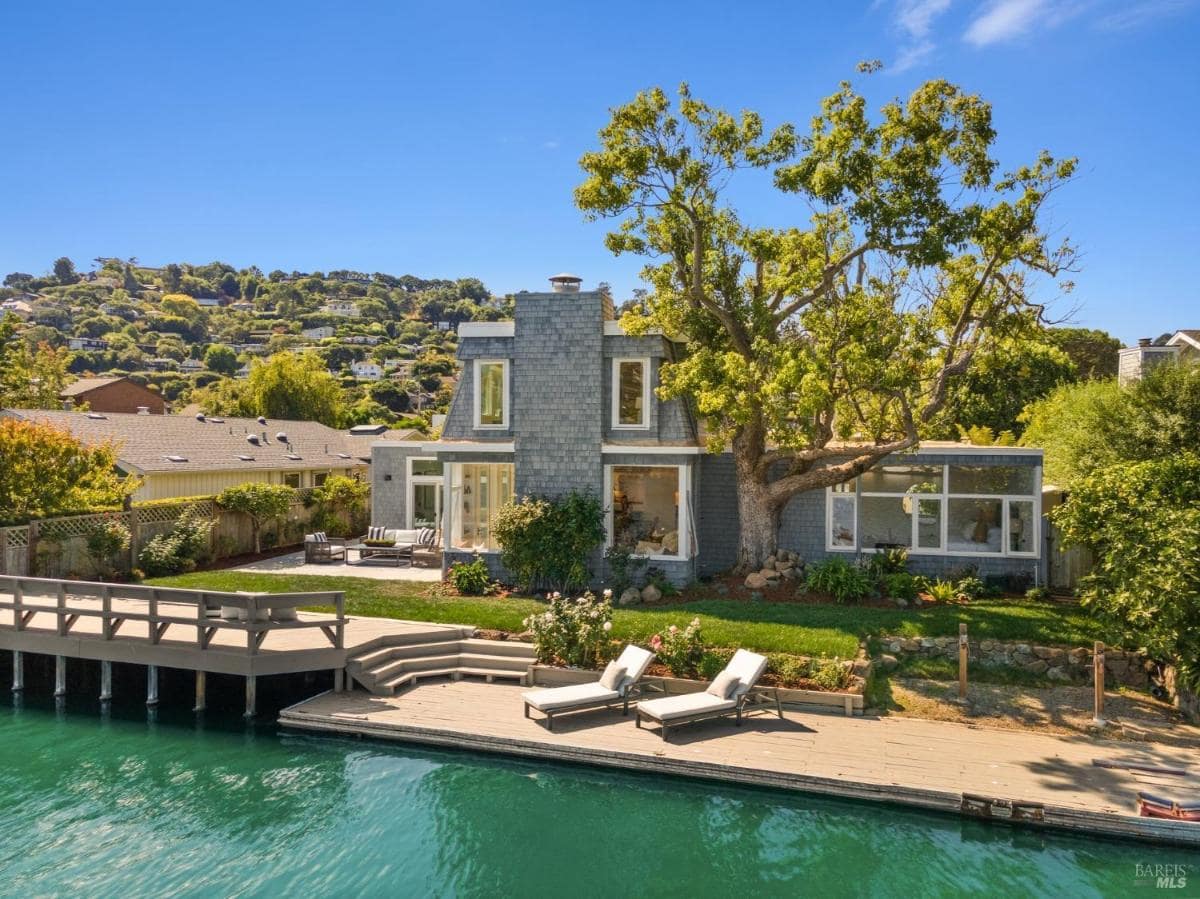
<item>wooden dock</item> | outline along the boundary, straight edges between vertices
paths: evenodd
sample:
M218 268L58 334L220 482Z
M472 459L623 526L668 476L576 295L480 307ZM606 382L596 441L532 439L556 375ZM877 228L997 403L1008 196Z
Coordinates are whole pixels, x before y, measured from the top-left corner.
M348 657L392 642L472 636L474 627L344 616L344 596L338 592L273 594L263 593L233 593L82 581L0 576L0 649L14 652L14 690L23 689L22 652L56 656L56 695L65 691L65 667L69 659L100 661L103 683L110 683L112 662L146 665L149 670L148 702L157 702L155 669L163 667L197 672L197 708L203 708L204 674L213 673L240 675L247 679L247 714L253 714L255 677L330 670L340 690ZM334 614L299 612L304 606L332 606ZM100 698L111 698L104 686Z
M1048 736L908 718L863 718L785 711L783 719L765 716L746 719L740 728L725 720L680 728L666 744L655 731L638 729L617 710L556 717L554 732L523 716L520 695L526 688L466 681L427 682L391 698L358 693L326 693L281 711L279 722L288 727L679 776L894 803L1101 835L1200 846L1200 825L1136 817L1134 805L1137 790L1174 795L1194 793L1193 778L1094 765L1093 760L1158 767L1194 769L1199 760L1194 752L1152 745Z

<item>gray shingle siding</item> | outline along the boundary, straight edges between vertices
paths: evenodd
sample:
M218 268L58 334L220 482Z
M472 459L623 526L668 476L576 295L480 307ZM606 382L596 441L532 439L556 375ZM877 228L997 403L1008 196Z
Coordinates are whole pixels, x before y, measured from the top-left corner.
M661 383L659 373L662 364L673 360L673 346L659 335L636 337L618 335L604 336L604 375L602 385L605 441L623 444L667 444L696 445L697 431L687 404L679 399L660 401L655 392ZM650 358L650 376L649 429L614 428L612 415L613 360L619 358L644 358Z
M509 358L505 356L481 355L464 359L459 381L443 427L442 438L448 440L509 441L513 439L513 413L510 409L508 430L491 428L478 431L474 425L474 358ZM510 360L510 390L515 393L516 387L513 379ZM465 343L474 342L474 338L464 341Z
M393 528L407 528L407 459L414 456L428 457L432 454L422 452L420 447L373 446L371 472L372 483L371 498L371 524ZM390 474L391 480L385 480Z

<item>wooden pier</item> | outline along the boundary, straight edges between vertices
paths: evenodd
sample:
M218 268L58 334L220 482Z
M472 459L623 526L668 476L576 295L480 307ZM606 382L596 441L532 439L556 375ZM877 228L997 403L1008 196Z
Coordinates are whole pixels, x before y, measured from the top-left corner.
M1026 825L1200 847L1200 825L1136 817L1135 796L1138 789L1169 795L1191 792L1191 779L1164 773L1165 769L1194 768L1196 752L1154 745L1059 737L900 717L874 718L784 710L784 717L749 717L737 728L728 720L681 727L664 743L655 731L635 728L633 717L607 710L559 716L554 732L523 716L522 687L465 681L427 682L392 698L356 692L326 693L283 710L278 721L285 727L543 759L893 803Z
M101 700L111 699L111 663L116 662L147 666L147 704L157 704L158 667L188 670L196 672L196 709L204 708L207 673L245 676L247 715L255 713L257 676L332 670L336 689L343 688L347 657L401 639L470 636L474 628L345 616L342 592L279 593L236 593L53 579L0 576L0 649L13 651L13 690L24 689L23 653L45 654L56 657L55 695L66 694L66 667L71 659L101 662ZM297 609L314 606L334 607L334 614L305 613Z

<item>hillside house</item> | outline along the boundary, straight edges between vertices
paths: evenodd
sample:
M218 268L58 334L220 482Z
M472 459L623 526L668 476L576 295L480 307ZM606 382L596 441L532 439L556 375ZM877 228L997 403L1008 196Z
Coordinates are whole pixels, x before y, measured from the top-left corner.
M81 408L86 407L91 412L136 414L143 409L154 415L164 415L167 411L167 404L161 394L125 377L97 377L80 379L65 388L59 397L63 404Z

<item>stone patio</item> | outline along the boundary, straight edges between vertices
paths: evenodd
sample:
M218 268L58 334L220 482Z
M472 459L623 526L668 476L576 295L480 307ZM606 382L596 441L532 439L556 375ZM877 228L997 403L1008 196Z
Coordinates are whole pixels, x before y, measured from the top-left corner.
M259 561L229 569L237 572L265 573L285 575L308 575L353 577L382 580L436 582L441 580L441 567L437 564L413 565L404 560L398 565L392 560L369 560L361 563L356 558L349 563L339 561L317 564L305 562L303 550Z

